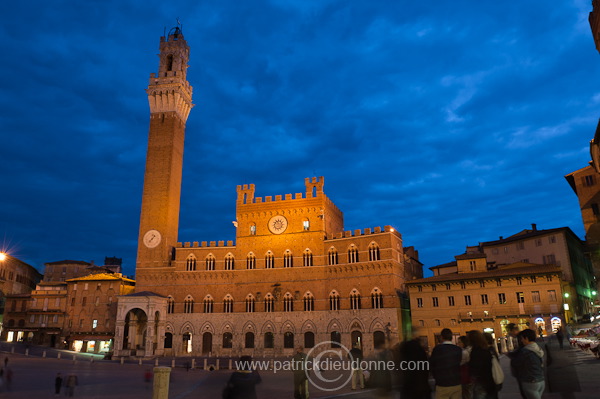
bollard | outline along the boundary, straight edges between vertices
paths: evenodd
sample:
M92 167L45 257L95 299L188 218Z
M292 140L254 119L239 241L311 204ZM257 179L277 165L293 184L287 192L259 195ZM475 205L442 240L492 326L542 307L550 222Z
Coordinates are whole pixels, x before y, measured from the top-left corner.
M72 361L74 362L72 363L76 363L76 355L73 355Z
M123 365L124 363L124 357L121 357L120 360L120 364Z
M231 370L232 370L232 360L230 357L228 364L228 369Z
M207 370L207 359L205 358L204 360L203 369L206 370Z
M175 359L172 359L171 366L173 368L175 368Z
M168 399L169 395L169 382L170 378L171 368L167 367L156 367L153 369L154 375L153 390L152 399Z
M11 353L14 353L15 349L14 347L11 347Z
M195 359L193 358L191 362L191 369L195 369Z
M217 358L216 361L216 365L215 369L218 370L220 369L219 364L220 366L220 359Z
M57 357L57 359L61 359L61 352L58 352Z
M158 358L156 358L155 361L155 366L156 368L159 364Z
M94 362L94 358L93 355L90 359L90 363L93 363Z
M44 358L46 358L46 351L43 351L42 356Z
M27 347L25 351L25 356L29 356L29 350Z
M142 364L142 358L140 358L138 363L140 367Z

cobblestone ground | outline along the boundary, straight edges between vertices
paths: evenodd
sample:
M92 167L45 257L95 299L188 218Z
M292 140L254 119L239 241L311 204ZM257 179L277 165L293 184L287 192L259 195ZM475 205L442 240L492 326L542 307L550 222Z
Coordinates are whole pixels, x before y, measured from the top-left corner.
M8 391L5 383L0 394L0 398L54 398L54 378L59 371L64 376L74 372L77 376L80 384L75 388L75 397L84 398L107 398L148 399L152 397L152 385L144 381L144 373L154 366L154 362L146 362L142 364L102 360L100 356L78 355L73 362L73 352L49 350L46 347L46 358L42 357L44 348L29 348L30 357L23 355L24 347L4 344L0 345L0 365L3 365L3 358L8 357L8 367L12 370L13 380ZM570 381L574 378L580 382L581 391L573 394L545 393L544 398L600 398L600 361L590 354L567 347L561 352L554 342L550 344L554 366L558 368L561 379ZM231 372L227 370L209 371L194 369L187 371L185 366L189 359L178 358L171 374L169 399L220 399L222 389ZM293 375L288 371L262 371L263 383L257 387L258 398L293 398L292 389ZM374 392L370 390L351 391L348 385L334 391L321 391L311 387L311 398L350 398L354 399L375 398ZM510 375L508 358L501 356L501 363L506 375L506 380L499 398L519 398L518 388L514 380ZM161 365L170 365L171 359L163 359ZM228 361L222 360L220 365L228 367ZM202 366L204 361L199 360L197 365ZM56 358L61 352L61 359Z

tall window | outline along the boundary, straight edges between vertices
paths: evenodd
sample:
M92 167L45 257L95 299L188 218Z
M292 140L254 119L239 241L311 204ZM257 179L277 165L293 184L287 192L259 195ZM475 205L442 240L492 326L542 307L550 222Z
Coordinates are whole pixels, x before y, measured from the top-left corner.
M196 269L196 265L197 261L195 256L192 254L187 257L186 266L186 271L195 271Z
M184 313L193 313L194 303L193 299L189 294L184 301Z
M274 312L274 299L272 295L273 294L268 293L265 297L264 301L264 305L265 309L263 310L266 312Z
M272 332L266 332L264 336L264 348L266 349L270 349L274 348L274 336Z
M304 311L314 311L314 296L309 292L307 292L304 296L303 300L304 306Z
M582 177L583 185L586 186L593 186L595 182L594 176L592 175L587 175Z
M206 258L206 270L215 270L215 257L211 254L209 254Z
M232 348L233 336L231 332L227 332L223 333L223 348Z
M294 310L293 307L294 301L292 296L289 292L287 293L286 293L283 299L284 311L285 312L291 312Z
M371 243L369 247L369 260L372 261L376 261L380 260L380 251L379 246L375 243Z
M332 247L332 248L329 249L328 256L328 264L331 265L337 265L338 263L338 253L336 249Z
M538 291L532 291L532 302L533 302L537 303L541 301L540 294L540 292Z
M256 226L255 224L251 224L250 229L250 235L256 235Z
M361 297L359 292L355 289L351 292L350 297L351 310L352 309L354 310L361 309Z
M506 304L506 297L505 293L500 293L499 292L498 297L499 304Z
M465 305L471 305L471 296L469 295L465 295L464 297L465 301Z
M294 335L293 333L288 331L284 333L284 348L294 348Z
M303 230L306 231L310 230L310 224L309 220L304 220L303 223Z
M522 292L517 292L516 295L517 299L517 303L524 303L525 301L524 293Z
M481 302L484 306L485 305L489 304L488 295L486 294L481 294Z
M383 308L383 296L381 292L378 288L376 288L372 291L371 296L371 300L372 308L374 309L378 309Z
M331 348L340 348L341 340L341 333L337 331L334 331L330 333Z
M448 305L451 306L455 306L455 300L454 296L448 296Z
M335 291L332 291L329 296L329 309L332 310L340 310L340 298L339 294Z
M353 244L348 250L348 263L354 263L359 262L359 255L358 250Z
M310 250L306 249L303 254L303 266L313 266L313 256Z
M223 304L224 302L224 313L233 313L233 298L228 294L224 299Z
M435 307L439 307L439 301L438 297L433 297L432 300L432 306Z
M213 313L214 303L214 302L213 298L209 295L208 295L204 298L203 303L204 313Z
M253 332L246 332L245 337L245 348L254 348L254 341L255 337Z
M274 268L274 256L270 250L265 256L265 268L270 269L270 268Z
M227 254L227 255L225 259L225 270L234 270L234 258L232 254Z
M475 260L471 260L469 261L470 271L476 271L476 262Z
M167 305L167 313L174 313L175 301L173 297L169 296L168 298Z
M558 301L557 300L556 291L554 290L548 290L548 297L549 301L554 302Z
M246 298L245 302L246 308L246 312L249 313L253 313L255 310L255 299L250 293Z
M247 269L255 269L256 265L256 258L253 253L249 253L247 256Z
M422 308L423 306L423 299L421 298L417 298L417 306L418 308Z
M293 267L293 256L291 252L292 251L286 250L283 257L284 263L284 268L289 268Z

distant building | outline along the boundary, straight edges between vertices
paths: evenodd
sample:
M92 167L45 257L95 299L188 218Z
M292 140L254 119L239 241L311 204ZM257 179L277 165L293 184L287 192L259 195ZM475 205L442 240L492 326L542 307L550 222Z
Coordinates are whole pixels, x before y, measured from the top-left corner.
M561 267L554 265L545 265L522 262L489 267L494 264L489 262L484 253L466 253L455 257L456 261L434 268L437 272L435 276L411 281L406 284L409 292L414 333L430 349L440 341L439 334L443 328L450 328L456 336L465 335L467 331L474 330L491 333L497 339L504 351L512 349L511 344L500 338L505 337L507 324L516 322L521 328L534 328L546 335L550 334L565 321L563 287L569 284L563 281Z
M34 289L36 284L41 280L42 276L34 267L8 254L2 253L0 255L0 332L3 326L3 317L5 310L5 306L7 297L13 295L28 295Z

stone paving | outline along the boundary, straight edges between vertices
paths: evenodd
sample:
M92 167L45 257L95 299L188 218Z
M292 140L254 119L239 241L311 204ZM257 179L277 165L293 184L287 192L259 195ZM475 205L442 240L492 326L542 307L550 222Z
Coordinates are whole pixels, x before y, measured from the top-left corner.
M36 347L29 350L30 357L19 353L25 347L2 344L0 348L0 366L5 357L9 357L8 366L13 372L13 379L9 392L3 385L0 398L54 398L54 379L58 371L65 376L72 372L78 376L79 384L75 391L75 397L86 398L107 398L148 399L152 397L152 384L144 382L144 373L154 366L154 362L147 361L140 366L136 362L122 364L118 361L102 360L100 356L78 354L73 362L73 352L61 351L61 359L57 359L59 351ZM555 366L559 369L560 378L572 378L575 374L581 386L581 391L572 394L545 393L544 398L600 398L600 361L591 355L566 346L563 351L559 351L555 342L550 344ZM171 374L170 399L180 399L197 398L218 399L231 371L227 370L209 371L194 369L187 371L185 366L189 359L178 358ZM292 373L288 371L273 372L264 370L261 374L263 381L257 388L258 398L292 398ZM337 398L360 399L373 398L375 393L371 390L351 391L349 385L333 392L311 390L311 398ZM499 398L519 398L518 388L514 378L510 375L508 358L502 355L501 362L506 375L506 380ZM169 359L163 359L161 365L170 364ZM16 354L9 353L14 346ZM45 349L47 353L45 358L41 357Z

